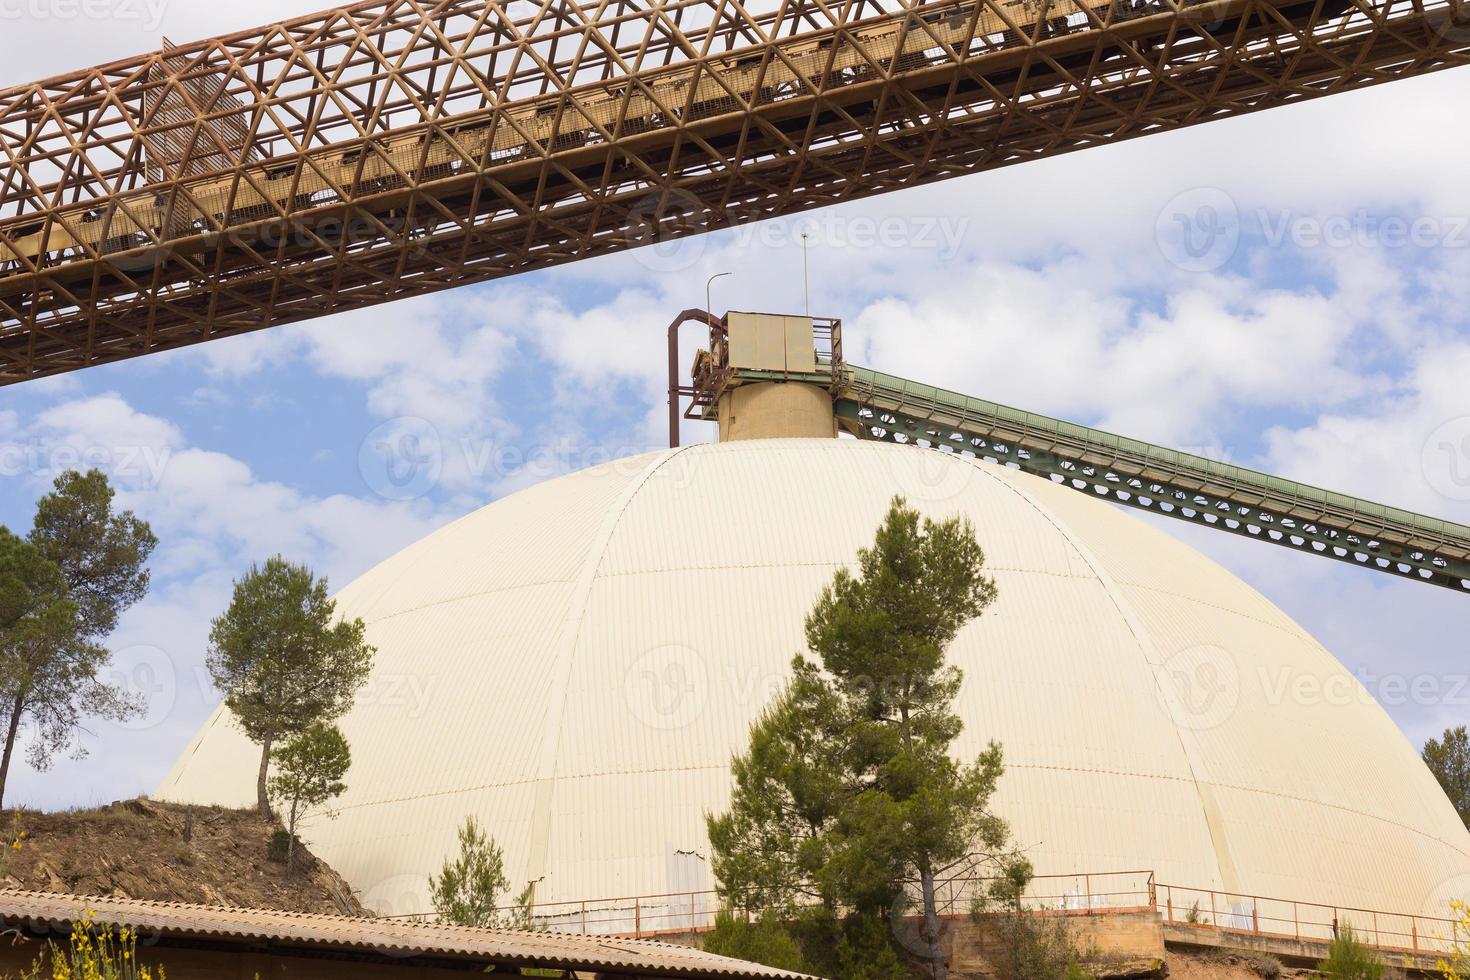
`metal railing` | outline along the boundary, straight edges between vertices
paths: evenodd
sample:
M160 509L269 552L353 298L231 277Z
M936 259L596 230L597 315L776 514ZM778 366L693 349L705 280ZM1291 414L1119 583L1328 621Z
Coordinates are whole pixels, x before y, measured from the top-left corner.
M715 890L694 891L544 903L497 908L501 921L529 921L534 928L568 934L644 938L706 931L714 927L716 916L726 905ZM1043 914L1087 915L1154 909L1156 893L1152 871L1134 871L1091 874L1036 875L1028 885L1020 901L1025 910ZM962 919L988 899L990 908L1000 907L991 896L991 887L1002 879L985 876L951 876L936 881L941 916ZM386 917L430 922L435 916L431 912ZM909 885L910 897L916 901L917 883Z
M1161 884L1157 884L1158 906L1165 923L1222 932L1303 941L1329 942L1345 927L1351 927L1358 941L1384 951L1433 955L1453 953L1467 938L1457 920L1445 918L1223 892L1215 890Z
M1022 909L1037 915L1091 916L1157 910L1164 924L1209 932L1312 942L1330 942L1344 926L1350 926L1360 942L1382 951L1431 957L1452 954L1470 940L1456 919L1241 894L1157 882L1152 870L1034 876L1021 898ZM648 938L710 931L725 904L715 890L692 891L546 903L500 908L502 921L529 922L533 928L571 935ZM979 908L1001 909L992 888L1001 879L984 876L951 876L936 882L940 916L950 919L965 918ZM386 918L433 921L434 913L420 913ZM909 885L912 899L917 885Z

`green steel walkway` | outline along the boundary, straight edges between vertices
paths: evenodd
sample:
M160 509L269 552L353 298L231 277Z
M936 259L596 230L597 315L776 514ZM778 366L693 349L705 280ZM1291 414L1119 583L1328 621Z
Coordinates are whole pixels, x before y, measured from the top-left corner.
M835 387L837 418L859 437L920 445L993 460L1118 503L1452 589L1470 592L1470 527L1322 489L866 369L849 365Z

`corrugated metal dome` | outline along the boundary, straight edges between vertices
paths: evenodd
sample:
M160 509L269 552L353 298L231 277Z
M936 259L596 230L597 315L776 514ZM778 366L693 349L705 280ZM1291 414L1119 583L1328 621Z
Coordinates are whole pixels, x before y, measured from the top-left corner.
M1438 912L1447 889L1470 883L1470 836L1404 736L1343 666L1270 602L1193 549L1107 504L1005 467L908 447L813 438L702 445L620 460L520 491L455 522L382 563L339 593L341 612L363 618L379 651L373 680L342 724L356 760L335 820L316 819L304 835L381 912L427 909L426 877L454 850L457 825L474 813L503 845L512 882L537 881L537 903L710 888L703 815L728 801L728 761L802 646L802 619L821 588L870 538L895 492L934 517L962 513L972 520L1000 589L996 605L960 635L950 655L963 670L961 755L972 756L992 737L1003 741L1009 765L998 801L1040 873L1152 870L1171 884L1408 912ZM159 790L166 799L243 805L251 801L257 753L220 710L205 724Z

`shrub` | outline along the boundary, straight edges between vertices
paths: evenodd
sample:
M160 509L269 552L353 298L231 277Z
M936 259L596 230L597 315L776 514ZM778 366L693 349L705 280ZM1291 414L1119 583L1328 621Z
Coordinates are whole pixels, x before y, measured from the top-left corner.
M1454 932L1453 949L1451 956L1438 962L1437 969L1442 972L1446 980L1470 980L1470 944L1460 937L1470 934L1470 905L1460 901L1453 901L1451 905L1458 924Z
M1245 961L1248 967L1257 975L1268 980L1274 980L1282 976L1283 968L1281 962L1273 957L1266 955L1252 954L1245 957Z
M851 915L843 922L837 938L836 951L837 970L829 974L848 980L911 980L913 974L902 962L894 946L892 933L886 918L875 915Z
M767 911L753 922L722 910L716 917L714 928L706 937L704 949L709 952L792 972L808 973L797 941L775 913Z
M269 839L268 850L268 856L269 860L280 863L285 863L291 851L291 834L283 828L276 828Z
M991 959L998 980L1084 980L1091 977L1083 965L1086 955L1077 947L1064 917L1046 918L1020 913L997 915L988 925L998 940L996 952Z
M1358 940L1351 926L1343 923L1329 948L1329 954L1317 967L1324 976L1338 980L1382 980L1386 967L1374 952Z
M48 943L50 958L50 977L54 980L166 980L161 966L155 971L140 963L137 951L137 935L130 927L95 922L92 912L87 911L83 920L75 921L68 941L64 946L53 942ZM39 962L28 976L35 977L39 974Z
M813 975L851 980L913 980L914 975L901 958L887 917L877 912L866 914L853 913L839 917L823 906L805 906L793 911L790 930L802 952L806 972Z
M458 834L460 853L454 860L446 859L438 876L430 876L431 899L440 921L451 924L487 928L529 928L530 884L515 898L513 908L503 909L497 904L510 885L504 870L503 852L491 836L480 829L472 817L467 817Z

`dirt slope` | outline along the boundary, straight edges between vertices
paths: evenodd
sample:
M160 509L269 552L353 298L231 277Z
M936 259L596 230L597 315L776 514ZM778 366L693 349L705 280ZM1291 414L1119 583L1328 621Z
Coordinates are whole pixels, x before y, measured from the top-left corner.
M1299 978L1321 976L1314 971L1281 966L1266 958L1241 956L1224 952L1196 950L1171 950L1166 954L1167 976L1170 980L1260 980L1264 977ZM1272 972L1273 965L1279 972Z
M339 914L363 914L345 881L302 848L296 852L296 870L288 875L284 864L268 857L270 836L276 828L252 811L179 805L139 799L119 802L93 810L50 813L23 811L20 824L26 835L19 849L6 849L0 881L6 887L44 891ZM0 812L0 833L12 834L14 811Z

